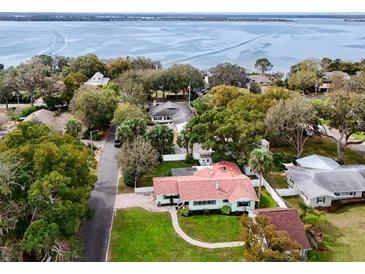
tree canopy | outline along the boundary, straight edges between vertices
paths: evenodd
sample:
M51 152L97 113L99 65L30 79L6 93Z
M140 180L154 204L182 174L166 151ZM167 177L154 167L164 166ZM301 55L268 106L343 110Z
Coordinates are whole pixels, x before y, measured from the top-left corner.
M213 87L219 85L226 85L233 86L244 87L248 81L246 71L244 68L235 64L227 63L223 63L209 69L209 72L211 76L210 75L209 80L211 87Z
M92 151L79 141L68 135L62 135L50 132L46 126L38 124L23 122L0 142L0 213L1 217L0 228L0 259L11 261L20 261L25 254L32 260L70 261L82 260L81 248L78 233L80 224L89 218L91 212L87 207L87 203L94 184L96 180L94 169L96 165Z
M270 61L266 58L259 58L261 59L257 59L255 63L255 68L259 70L261 74L265 74L264 73L271 70L273 66Z

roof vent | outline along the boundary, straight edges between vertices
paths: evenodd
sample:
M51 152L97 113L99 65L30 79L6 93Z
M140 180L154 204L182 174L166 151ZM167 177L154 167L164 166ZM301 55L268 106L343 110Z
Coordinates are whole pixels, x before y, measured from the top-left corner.
M215 186L216 190L219 190L220 188L219 182L216 182Z

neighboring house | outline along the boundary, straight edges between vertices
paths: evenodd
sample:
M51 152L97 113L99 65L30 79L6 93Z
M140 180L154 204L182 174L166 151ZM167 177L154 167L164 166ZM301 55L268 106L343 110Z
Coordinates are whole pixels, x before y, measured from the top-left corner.
M111 78L106 77L101 73L100 72L96 72L93 77L89 79L86 83L86 85L98 86L102 86L107 85L110 79Z
M311 246L306 235L303 222L301 221L296 209L292 208L269 208L265 209L256 209L254 212L255 216L260 215L267 216L271 224L273 224L278 231L286 231L290 239L297 242L300 246L302 251L302 255L305 255L307 251L311 250Z
M249 82L247 84L247 88L250 88L250 86L252 83L256 83L257 84L261 87L264 87L272 85L272 81L268 76L259 74L261 75L248 75Z
M187 207L190 211L199 210L218 210L225 206L230 206L232 212L240 212L253 210L258 199L250 179L244 175L236 164L226 161L222 161L210 167L201 168L196 171L187 170L186 173L179 173L190 175L163 177L157 177L153 178L154 195L158 205L169 205L173 204Z
M34 112L27 116L24 120L30 122L41 123L47 126L51 130L63 133L65 129L66 123L70 120L75 118L70 114L68 113L63 113L60 115L55 115L55 113L51 111L45 109L41 109L39 110Z
M335 161L327 157L316 155L312 155L297 160L297 166L287 166L288 184L297 189L301 198L302 198L306 205L313 207L330 207L334 201L350 202L353 201L365 200L365 165L340 165Z
M186 123L194 116L187 102L174 102L168 101L163 103L154 103L150 108L150 115L152 119L155 123L171 123L175 125L175 127L181 131Z
M333 71L331 72L325 72L323 78L323 82L322 84L318 86L318 91L323 92L328 92L331 87L331 83L335 78L348 80L350 79L350 75L347 73L340 71Z

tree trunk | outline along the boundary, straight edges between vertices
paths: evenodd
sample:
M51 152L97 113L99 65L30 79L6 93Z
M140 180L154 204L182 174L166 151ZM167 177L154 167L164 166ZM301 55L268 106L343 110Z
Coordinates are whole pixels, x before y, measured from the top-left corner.
M6 105L6 109L7 111L9 107L8 104L8 98L6 96L5 101Z
M341 164L345 163L344 162L344 154L342 141L344 137L344 136L345 135L341 134L339 139L337 141L337 152L338 162Z
M261 197L261 192L262 178L263 177L261 173L259 176L259 185L258 196L259 200L258 204L260 207Z

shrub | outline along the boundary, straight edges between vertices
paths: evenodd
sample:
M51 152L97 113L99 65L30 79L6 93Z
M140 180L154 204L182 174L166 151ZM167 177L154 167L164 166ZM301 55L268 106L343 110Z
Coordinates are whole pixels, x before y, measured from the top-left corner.
M231 211L231 207L227 205L223 206L221 209L221 213L225 215L230 215Z
M195 161L192 154L190 153L191 154L187 154L185 160L186 163L189 164L193 164Z
M25 117L36 111L40 109L39 107L34 106L30 106L25 108L24 108L20 114L20 117Z
M188 217L190 212L189 213L189 209L187 207L183 207L179 209L180 216L181 215L185 217Z
M92 135L92 137L94 141L100 141L103 137L104 136L103 132L99 132L101 131L97 132L94 132Z
M273 153L273 162L276 168L280 171L286 170L285 169L285 165L284 167L283 163L293 163L295 160L296 159L295 156L290 155L283 153Z
M126 186L133 187L135 186L135 181L133 176L128 175L124 175L124 182Z

